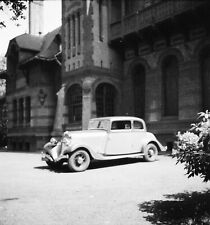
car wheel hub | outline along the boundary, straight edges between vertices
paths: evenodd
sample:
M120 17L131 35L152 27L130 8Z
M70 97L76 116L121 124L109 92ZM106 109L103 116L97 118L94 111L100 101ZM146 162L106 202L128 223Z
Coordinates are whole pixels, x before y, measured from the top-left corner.
M148 155L152 157L154 154L154 150L150 149L149 149L148 153L150 154Z
M77 164L81 165L82 164L83 164L85 160L84 159L82 156L78 156L76 160Z

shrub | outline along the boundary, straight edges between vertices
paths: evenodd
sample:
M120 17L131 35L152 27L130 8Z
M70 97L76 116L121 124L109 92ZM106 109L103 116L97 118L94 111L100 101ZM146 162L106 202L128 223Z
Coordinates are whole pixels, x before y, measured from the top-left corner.
M206 182L210 180L210 112L206 111L207 112L202 112L198 113L198 119L197 123L192 124L190 129L183 133L178 132L177 136L177 140L175 144L176 153L174 155L177 159L177 163L184 163L185 167L184 168L187 172L188 177L199 176Z

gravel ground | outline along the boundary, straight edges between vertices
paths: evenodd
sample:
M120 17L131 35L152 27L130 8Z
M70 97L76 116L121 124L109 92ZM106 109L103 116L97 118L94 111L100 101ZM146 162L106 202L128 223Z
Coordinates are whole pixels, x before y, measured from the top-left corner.
M151 163L147 163L140 160L121 160L106 162L98 162L92 165L87 171L79 173L70 173L65 165L60 171L53 171L48 168L45 163L40 161L40 155L36 153L22 153L0 152L0 225L87 225L104 225L108 224L117 225L172 224L191 224L182 222L186 220L193 222L196 211L196 206L203 207L201 213L196 215L203 218L210 207L210 202L205 199L210 197L209 191L210 189L210 183L205 183L198 177L188 179L182 165L177 165L175 160L168 156L160 156L158 161ZM180 195L186 201L180 201Z

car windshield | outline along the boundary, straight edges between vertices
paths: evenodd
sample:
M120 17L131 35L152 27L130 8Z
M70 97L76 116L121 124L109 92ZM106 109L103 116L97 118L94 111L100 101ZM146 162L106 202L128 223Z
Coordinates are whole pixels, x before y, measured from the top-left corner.
M90 120L88 128L89 130L94 129L99 129L108 130L110 126L110 121L108 120Z

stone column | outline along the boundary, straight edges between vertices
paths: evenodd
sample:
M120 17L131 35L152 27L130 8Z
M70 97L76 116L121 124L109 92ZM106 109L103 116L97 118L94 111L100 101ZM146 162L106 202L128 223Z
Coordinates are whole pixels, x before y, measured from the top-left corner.
M65 90L65 86L63 83L61 88L57 93L57 100L56 111L54 120L53 131L51 135L54 136L58 136L62 135L63 130L62 126L64 123L64 119L63 115L64 109L64 104Z
M87 129L88 127L88 123L92 115L92 110L93 106L92 101L93 96L92 91L92 87L95 80L95 78L89 77L88 77L83 80L83 101L82 118L82 129Z

